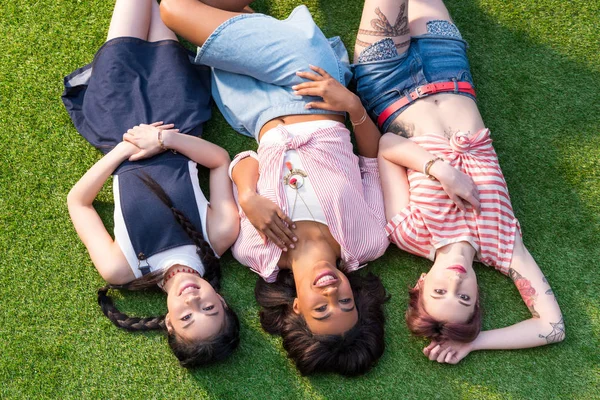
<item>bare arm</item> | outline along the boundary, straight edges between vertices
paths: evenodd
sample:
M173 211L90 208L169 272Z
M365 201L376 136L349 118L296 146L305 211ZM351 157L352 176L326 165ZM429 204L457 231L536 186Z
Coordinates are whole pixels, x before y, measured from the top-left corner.
M423 172L423 167L428 161L432 160L436 157L425 149L409 139L390 133L386 133L381 138L379 155L380 161L380 165L387 165L388 170L393 170L392 164L417 171ZM461 210L465 210L464 200L472 205L477 214L480 210L479 193L476 185L470 177L447 163L440 160L432 163L428 173L438 180L449 197ZM398 202L398 206L404 204L404 206L392 213L392 217L409 202L401 197ZM397 172L391 175L395 177L401 173ZM395 209L399 207L389 204ZM386 206L386 214L388 214L388 209ZM405 169L402 174L406 175Z
M198 137L174 132L165 132L163 136L163 143L166 148L176 150L199 164L210 169L210 205L207 212L207 227L210 243L217 254L222 255L235 241L239 232L239 215L233 195L232 183L228 176L228 170L230 162L229 154L221 147Z
M279 206L270 200L257 193L257 185L259 178L259 167L258 160L252 157L247 157L242 159L234 165L231 173L231 177L238 190L238 202L245 215L258 232L266 244L268 238L285 252L288 247L294 248L298 237L289 229L295 227L290 218L281 210Z
M310 65L310 68L316 73L306 72L297 72L297 75L308 80L308 81L292 87L297 95L322 97L323 102L314 102L307 104L308 108L348 112L351 123L353 123L357 146L359 154L365 157L372 158L376 158L378 149L379 141L381 135L378 129L368 116L358 97L349 90L320 67Z
M112 172L124 161L139 150L134 145L122 142L90 168L74 186L67 196L67 201L70 217L79 236L86 247L95 266L100 274L109 284L124 284L135 278L120 248L107 231L101 219L92 204L97 195Z
M210 205L207 212L207 225L209 240L217 254L221 255L233 244L239 232L239 218L233 194L232 186L228 176L228 169L230 161L228 153L221 147L196 136L179 133L177 129L170 129L174 125L161 125L163 126L141 124L129 130L124 136L124 140L132 143L142 150L129 159L134 160L151 157L168 149L179 152L199 164L210 169Z
M565 337L565 327L562 315L555 297L540 268L524 246L519 234L517 236L514 252L509 271L509 275L517 287L525 303L532 314L532 318L507 327L481 332L477 338L471 343L459 343L455 342L442 344L432 343L424 351L429 358L441 362L457 363L471 351L480 350L517 349L535 347L562 341Z

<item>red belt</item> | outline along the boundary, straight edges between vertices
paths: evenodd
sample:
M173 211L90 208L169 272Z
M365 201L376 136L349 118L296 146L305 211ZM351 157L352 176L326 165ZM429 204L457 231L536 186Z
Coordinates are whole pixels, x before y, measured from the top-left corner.
M406 96L398 100L385 109L378 118L377 123L380 129L381 129L386 120L395 112L406 105L420 98L437 93L444 92L467 93L476 96L475 92L472 86L469 82L458 82L450 81L448 82L442 82L423 85L418 87Z

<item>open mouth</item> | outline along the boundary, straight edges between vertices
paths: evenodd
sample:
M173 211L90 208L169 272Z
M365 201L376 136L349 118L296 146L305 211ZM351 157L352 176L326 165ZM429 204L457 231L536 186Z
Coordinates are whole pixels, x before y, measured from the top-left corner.
M331 285L337 283L338 279L333 273L328 271L318 275L315 280L314 279L313 285L317 287L323 287Z
M196 284L190 283L185 285L180 289L179 296L182 296L180 295L191 293L195 291L199 291L200 290L200 286Z
M464 274L468 273L467 272L466 270L463 266L459 265L454 265L446 269L451 270Z

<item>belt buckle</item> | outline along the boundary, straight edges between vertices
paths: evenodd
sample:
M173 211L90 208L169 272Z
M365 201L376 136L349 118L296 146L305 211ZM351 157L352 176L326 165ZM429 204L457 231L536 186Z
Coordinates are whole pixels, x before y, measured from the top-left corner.
M417 98L421 98L424 97L424 94L421 92L422 86L418 86L414 91L416 92Z

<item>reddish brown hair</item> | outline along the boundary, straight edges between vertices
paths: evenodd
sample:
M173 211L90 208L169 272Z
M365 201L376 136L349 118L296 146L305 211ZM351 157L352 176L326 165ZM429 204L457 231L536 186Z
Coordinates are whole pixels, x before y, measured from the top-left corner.
M419 284L416 287L409 290L409 302L405 317L409 330L415 335L425 337L432 340L441 341L452 340L462 342L471 342L477 337L481 329L481 309L479 303L479 295L477 298L473 313L467 322L463 323L455 323L438 321L428 314L424 307L421 297L421 289Z

